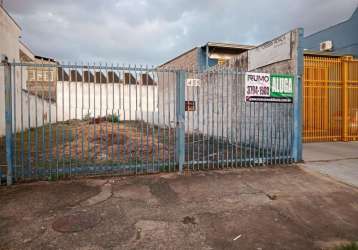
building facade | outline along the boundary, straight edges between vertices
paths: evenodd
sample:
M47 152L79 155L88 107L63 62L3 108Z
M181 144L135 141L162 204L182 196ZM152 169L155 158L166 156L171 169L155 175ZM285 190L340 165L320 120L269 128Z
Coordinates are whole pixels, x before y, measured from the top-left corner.
M30 93L51 102L56 102L56 90L57 78L58 74L57 62L52 59L38 56L34 56L34 60L32 62L33 66L27 66L27 78L26 87ZM42 65L50 65L48 66L40 66Z
M13 128L17 131L42 125L49 122L48 112L54 112L56 105L52 102L44 99L35 94L28 87L28 69L32 67L12 67L12 93L13 105L12 109L13 115ZM24 43L20 41L21 32L21 28L6 10L0 4L0 35L1 39L0 46L0 54L3 59L7 58L8 62L13 62L36 63L38 59L34 55L28 47ZM5 93L4 70L3 64L0 68L0 117L5 117ZM5 135L5 119L0 119L0 137Z

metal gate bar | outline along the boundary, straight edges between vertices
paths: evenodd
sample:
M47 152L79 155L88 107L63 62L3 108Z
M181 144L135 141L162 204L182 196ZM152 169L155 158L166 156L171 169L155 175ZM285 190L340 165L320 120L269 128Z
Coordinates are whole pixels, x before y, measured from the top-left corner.
M186 86L186 94L185 99L189 102L194 102L196 111L187 111L185 120L186 142L185 167L192 170L204 168L225 168L239 166L251 166L269 164L287 164L292 162L293 120L293 103L249 103L244 101L244 74L231 69L220 69L214 72L200 72L193 71L188 78L199 79L202 86Z
M342 57L334 57L306 55L304 58L304 73L303 96L303 139L305 142L324 141L339 141L358 140L358 60L348 56Z
M293 103L264 103L246 102L244 96L244 73L234 69L218 68L208 70L160 68L137 66L128 66L93 64L62 64L46 61L35 63L6 63L1 66L5 74L6 118L6 129L0 139L2 154L6 152L7 158L0 158L0 173L8 177L8 184L13 180L58 179L81 175L114 174L140 174L173 171L243 167L291 163L293 158ZM187 83L191 79L195 79L201 84L193 86Z

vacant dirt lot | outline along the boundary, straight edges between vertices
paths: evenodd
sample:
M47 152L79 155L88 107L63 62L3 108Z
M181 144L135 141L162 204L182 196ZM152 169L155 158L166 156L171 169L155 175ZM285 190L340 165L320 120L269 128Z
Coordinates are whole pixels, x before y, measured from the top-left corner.
M342 242L358 240L358 190L323 177L310 174L296 167L245 169L225 171L198 172L183 176L172 174L130 177L117 177L102 179L85 179L69 181L32 183L0 188L0 249L7 249L323 249L328 249Z

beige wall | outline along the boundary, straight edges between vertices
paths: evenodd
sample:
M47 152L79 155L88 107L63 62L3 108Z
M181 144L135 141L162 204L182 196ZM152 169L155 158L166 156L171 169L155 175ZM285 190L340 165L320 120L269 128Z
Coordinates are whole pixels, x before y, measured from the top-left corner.
M244 102L244 75L247 70L248 62L248 53L244 52L230 60L223 66L218 65L211 68L208 71L196 74L187 74L186 77L202 79L200 87L193 87L185 86L185 101L196 101L196 111L192 112L185 112L185 125L186 133L199 132L208 135L226 139L238 141L244 144L259 145L262 147L279 144L278 151L291 144L293 104L254 103ZM159 77L158 87L159 113L167 118L158 120L158 125L162 125L175 127L175 103L176 81L175 71L169 72L158 73ZM298 30L291 30L291 57L290 59L270 64L255 70L259 72L294 74L296 66L296 55L298 43ZM181 65L188 57L178 58L178 62L173 61L169 65ZM228 73L228 68L237 69L238 72ZM263 130L271 136L262 136ZM168 113L172 114L169 120ZM286 138L284 143L281 138ZM246 135L241 138L241 134Z
M26 87L30 92L31 94L36 95L40 97L44 97L46 101L52 99L50 100L56 101L56 96L57 72L58 68L56 67L57 63L50 61L46 61L39 59L35 58L33 63L37 65L47 64L49 65L54 65L50 67L39 66L41 67L31 66L27 67L26 78L27 79L26 83Z
M56 104L44 101L40 98L25 91L27 79L27 66L22 67L18 66L16 68L12 67L12 74L11 72L12 84L13 114L13 129L17 131L35 126L37 121L37 126L42 126L42 123L48 123L49 121L46 113L50 110L55 111ZM24 49L24 46L21 46L19 39L21 33L21 29L2 7L0 7L0 55L6 55L11 63L12 61L20 62L20 48ZM0 66L0 136L5 136L5 93L4 70L4 66ZM15 74L13 73L15 69Z
M21 33L21 30L2 7L0 7L0 56L5 55L8 57L9 61L19 60L19 37ZM0 135L3 135L5 130L5 99L4 92L5 94L4 81L4 67L0 65Z
M158 67L160 68L164 68L168 67L178 69L190 69L197 68L198 64L197 63L198 52L198 48L195 48L191 50L166 63Z
M8 58L10 61L15 60L19 61L19 37L21 34L21 30L8 14L6 12L1 6L0 8L0 35L1 39L0 46L0 54L5 54Z

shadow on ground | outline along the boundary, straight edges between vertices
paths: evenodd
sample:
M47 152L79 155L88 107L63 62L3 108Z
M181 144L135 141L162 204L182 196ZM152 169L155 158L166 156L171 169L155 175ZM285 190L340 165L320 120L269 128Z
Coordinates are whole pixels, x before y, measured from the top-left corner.
M117 177L102 179L84 179L71 181L47 182L40 182L0 188L0 249L170 249L327 249L341 243L358 240L358 190L321 176L312 175L297 167L245 169L229 171L196 172L185 176L170 174L130 177Z

